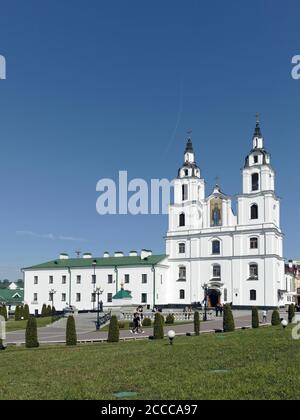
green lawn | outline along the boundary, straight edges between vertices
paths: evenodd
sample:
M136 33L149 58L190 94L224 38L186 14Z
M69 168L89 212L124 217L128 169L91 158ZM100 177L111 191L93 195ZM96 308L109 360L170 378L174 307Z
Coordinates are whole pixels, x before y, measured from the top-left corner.
M139 399L300 399L300 341L292 341L290 329L284 330L280 327L269 327L256 330L241 331L225 335L210 334L199 337L176 337L173 347L168 344L168 340L127 342L112 344L84 345L72 348L60 347L44 347L34 350L27 350L23 348L10 348L1 353L0 381L0 399L113 399L115 391L135 391Z
M25 320L19 321L10 320L6 322L6 331L9 332L13 331L22 330L26 329L27 323ZM37 326L40 327L44 327L52 323L52 317L46 317L44 318L37 318Z
M165 324L166 327L172 327L172 325L182 325L191 324L194 322L192 321L177 321L173 323L175 324L169 324L171 325ZM131 325L130 327L131 321L121 321L124 322L125 326L124 328L120 329L120 331L128 330L132 329ZM109 325L107 325L102 328L101 327L101 332L108 332L109 328ZM151 327L143 327L144 330L146 330L150 328L153 329L153 322Z

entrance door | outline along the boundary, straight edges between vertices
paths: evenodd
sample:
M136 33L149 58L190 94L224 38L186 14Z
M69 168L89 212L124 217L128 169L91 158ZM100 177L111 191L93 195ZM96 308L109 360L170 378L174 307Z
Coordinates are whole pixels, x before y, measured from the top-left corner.
M215 307L219 304L220 304L220 296L221 296L220 292L219 292L215 290L209 290L208 292L209 302L209 306L214 308Z

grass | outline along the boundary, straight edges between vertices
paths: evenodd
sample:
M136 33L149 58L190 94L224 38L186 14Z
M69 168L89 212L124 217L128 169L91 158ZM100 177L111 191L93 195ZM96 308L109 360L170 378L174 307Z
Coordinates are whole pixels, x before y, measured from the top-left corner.
M8 332L21 330L25 330L27 325L27 321L25 320L18 321L12 320L10 320L6 322L6 331ZM37 318L37 327L44 327L52 323L52 317L47 317L43 318Z
M172 399L272 399L277 400L300 399L300 342L291 339L291 329L284 330L280 327L267 327L256 330L239 331L225 335L210 334L197 337L176 337L173 347L169 345L167 340L129 342L112 344L85 345L69 348L64 346L51 348L47 347L31 350L20 348L9 348L1 354L0 381L0 399L115 399L114 393L125 391L137 393L135 399L157 400Z
M192 321L177 321L173 323L175 324L164 324L165 327L171 327L177 325L182 325L191 324L194 322ZM132 321L119 321L125 324L124 328L120 328L120 331L124 331L132 329L132 328L130 325ZM109 325L107 325L102 328L101 327L101 332L107 332L109 329ZM153 321L151 327L141 327L145 330L150 329L148 328L153 329Z

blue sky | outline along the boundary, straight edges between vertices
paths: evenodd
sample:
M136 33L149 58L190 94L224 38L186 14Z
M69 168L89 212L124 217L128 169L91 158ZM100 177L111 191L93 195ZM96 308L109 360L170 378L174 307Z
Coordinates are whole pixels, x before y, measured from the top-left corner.
M211 190L216 176L220 176L222 188L228 194L235 195L241 191L240 169L250 148L256 112L260 112L266 147L272 154L277 176L277 191L282 200L282 226L286 235L285 257L300 259L298 239L300 207L298 159L300 152L299 132L300 82L291 78L291 58L300 52L300 1L256 0L247 1L199 0L178 1L68 0L2 0L0 20L0 53L7 59L7 80L0 80L0 166L1 204L0 278L18 279L20 267L56 258L59 252L90 251L98 255L108 251L150 248L159 253L164 251L163 237L167 228L167 216L99 216L95 210L97 181L103 177L116 178L119 170L128 170L130 178L174 178L182 162L187 128L192 127L197 159L207 183L207 194Z

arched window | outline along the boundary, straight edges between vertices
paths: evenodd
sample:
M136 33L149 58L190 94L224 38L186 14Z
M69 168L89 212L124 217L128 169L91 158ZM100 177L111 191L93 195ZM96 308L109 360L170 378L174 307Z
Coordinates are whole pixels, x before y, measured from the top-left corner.
M185 214L183 213L181 213L179 217L179 225L180 227L184 227L185 225Z
M250 290L250 301L256 301L257 299L257 294L256 290Z
M257 237L254 237L250 238L250 249L258 249L258 239Z
M249 266L249 270L250 278L257 278L258 276L258 264L254 263L251 263Z
M184 201L188 200L188 186L187 184L183 184L182 187L182 201Z
M259 214L258 210L258 206L257 204L253 204L251 207L251 220L255 220L258 219Z
M212 241L212 254L215 255L221 254L220 253L220 248L221 250L220 242L219 240L216 240Z
M179 269L179 280L184 281L186 280L186 267L184 266L180 266Z
M184 291L183 289L179 291L179 297L181 300L185 299L185 289Z
M228 291L225 287L224 292L224 302L227 302L228 298Z
M185 243L180 243L179 246L179 254L185 254L185 250L186 248Z
M187 168L184 172L186 177L188 176L188 171Z
M213 278L221 278L221 266L219 264L215 264L214 266L213 264Z
M252 173L252 191L258 191L259 189L259 175L258 173L254 173L253 175Z

